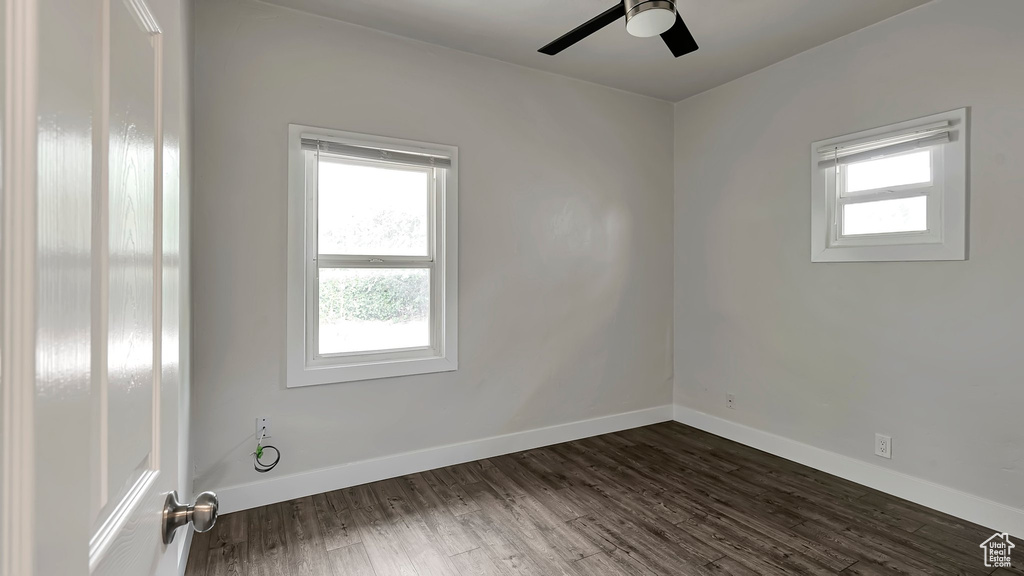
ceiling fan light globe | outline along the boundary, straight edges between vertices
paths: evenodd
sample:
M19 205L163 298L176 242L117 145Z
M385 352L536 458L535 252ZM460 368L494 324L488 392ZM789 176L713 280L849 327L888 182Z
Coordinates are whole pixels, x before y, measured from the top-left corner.
M626 29L629 34L636 37L651 37L664 33L674 25L676 16L674 3L668 0L649 0L638 2L627 2L627 16Z

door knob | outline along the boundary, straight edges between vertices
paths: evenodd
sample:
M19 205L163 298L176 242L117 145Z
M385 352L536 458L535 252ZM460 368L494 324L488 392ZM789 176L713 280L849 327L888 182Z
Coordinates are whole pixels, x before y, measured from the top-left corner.
M204 492L198 495L193 505L182 504L178 500L177 492L173 491L167 494L163 511L162 520L163 542L168 545L173 541L176 529L191 522L198 533L209 531L214 525L217 519L219 502L215 492Z

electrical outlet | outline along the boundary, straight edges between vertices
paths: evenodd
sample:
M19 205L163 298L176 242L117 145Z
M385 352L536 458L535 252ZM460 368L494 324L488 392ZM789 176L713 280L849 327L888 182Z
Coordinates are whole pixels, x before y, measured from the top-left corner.
M875 455L888 459L892 459L892 441L890 436L875 433Z
M731 393L727 393L727 408L731 409L735 409L735 395Z
M270 419L266 417L256 417L255 438L258 440L265 427L265 432L263 435L264 438L268 438L271 437L271 432Z

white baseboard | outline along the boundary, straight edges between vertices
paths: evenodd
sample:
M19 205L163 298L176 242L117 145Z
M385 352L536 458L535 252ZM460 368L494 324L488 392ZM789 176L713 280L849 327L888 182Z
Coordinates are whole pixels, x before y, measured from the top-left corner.
M1024 510L1002 504L918 478L727 420L677 404L674 408L674 420L682 423L816 469L1002 532L1024 536Z
M367 460L245 484L216 489L220 502L220 512L224 514L329 491L437 468L530 449L672 420L673 408L670 404L657 407L552 426Z

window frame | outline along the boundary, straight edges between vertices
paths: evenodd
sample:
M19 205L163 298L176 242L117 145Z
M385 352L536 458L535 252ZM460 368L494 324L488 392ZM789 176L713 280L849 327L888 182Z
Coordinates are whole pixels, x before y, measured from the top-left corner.
M812 216L811 262L902 261L966 260L966 168L967 108L956 110L816 142L811 145L812 171ZM910 150L898 151L883 157L892 157L927 150L931 152L932 178L930 183L916 183L855 192L842 196L841 184L846 182L843 173L846 165L835 166L823 166L819 164L822 149L834 146L847 146L908 134L919 128L942 122L949 122L949 141ZM914 197L926 196L928 229L923 231L851 235L842 235L842 205L855 203Z
M287 364L286 387L293 387L346 382L457 370L458 147L428 143L292 124L289 128L289 212L287 332L286 346ZM427 256L345 255L320 254L318 244L318 190L319 152L310 153L301 147L304 138L352 146L450 158L452 166L445 168L423 168L432 175L429 197ZM426 347L320 354L318 349L319 313L319 271L324 268L422 268L430 270L430 345ZM345 162L380 165L373 160L344 158ZM407 164L395 163L395 166L416 169Z
M826 197L830 230L829 247L909 245L942 243L942 210L944 191L944 178L936 178L944 169L944 145L936 145L911 151L906 151L884 156L890 158L922 151L929 151L932 178L929 182L900 185L846 193L843 188L847 181L844 173L848 165L838 165L839 175L836 167L825 169ZM852 235L843 234L844 220L843 208L847 205L880 201L914 198L923 196L927 200L927 229L923 231L906 231Z

